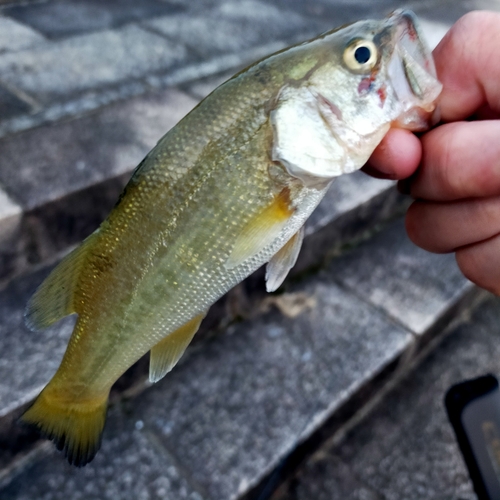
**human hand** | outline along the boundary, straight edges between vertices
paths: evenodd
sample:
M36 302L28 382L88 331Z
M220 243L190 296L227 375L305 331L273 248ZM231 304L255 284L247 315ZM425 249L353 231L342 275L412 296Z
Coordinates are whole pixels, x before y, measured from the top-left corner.
M439 253L455 252L459 267L467 278L490 291L500 295L500 51L500 14L485 11L466 14L451 29L435 50L434 55L438 76L444 87L439 100L442 124L418 138L406 130L392 129L373 154L364 170L378 177L400 179L400 189L416 199L407 212L406 228L411 240L426 250Z

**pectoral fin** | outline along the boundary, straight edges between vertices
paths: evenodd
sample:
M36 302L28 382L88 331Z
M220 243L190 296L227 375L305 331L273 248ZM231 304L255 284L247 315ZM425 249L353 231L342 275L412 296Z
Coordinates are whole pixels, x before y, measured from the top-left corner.
M198 329L202 320L206 316L206 312L197 316L167 336L151 349L150 356L150 361L149 380L152 382L157 382L162 379L165 375L173 369L185 351Z
M266 269L266 288L268 292L273 292L280 287L290 270L295 264L299 254L304 235L304 227L302 227L271 259L268 263Z
M280 234L293 212L293 208L290 206L289 193L288 188L285 188L275 197L272 203L246 225L237 239L234 245L232 252L224 266L228 269L232 269L258 253L264 248L272 243Z

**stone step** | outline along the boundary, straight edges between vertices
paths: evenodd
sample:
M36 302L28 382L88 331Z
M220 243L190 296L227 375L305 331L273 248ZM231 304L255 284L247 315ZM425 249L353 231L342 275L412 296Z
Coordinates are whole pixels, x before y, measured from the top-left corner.
M49 270L47 264L95 229L113 205L131 171L158 139L221 80L213 75L239 66L327 28L355 19L382 16L380 3L354 2L293 2L194 2L188 6L175 0L149 0L140 4L145 11L136 19L131 1L90 2L103 16L69 16L81 23L63 34L57 17L84 8L81 2L63 0L56 2L34 2L0 9L0 101L0 290L0 486L0 498L148 498L233 499L265 494L269 476L287 465L300 443L310 443L340 427L402 369L415 354L476 298L476 290L460 276L452 258L440 256L436 260L410 246L399 223L316 274L330 258L361 241L403 209L406 203L389 182L376 181L359 173L339 179L310 221L301 256L283 294L264 298L261 273L257 273L213 307L193 346L173 373L158 385L145 391L146 357L117 383L101 453L92 464L79 471L69 468L50 446L14 424L17 417L48 380L60 361L71 329L71 318L40 334L26 331L21 315L29 295ZM452 21L468 9L459 2L420 2L414 2L418 13L441 22L423 22L434 45ZM383 1L384 12L400 2ZM222 25L226 40L213 36ZM131 43L126 59L120 49ZM165 5L173 10L160 16ZM434 264L441 272L428 271Z
M47 457L30 462L24 455L22 464L5 469L18 475L4 473L1 498L145 498L187 498L220 499L254 498L271 473L302 443L306 443L327 428L330 433L338 429L400 371L406 371L423 344L440 333L457 314L471 305L478 296L478 290L460 274L452 255L431 255L414 247L405 236L402 220L397 220L383 231L331 263L315 275L290 281L281 295L272 296L260 304L261 313L246 321L231 324L228 328L197 343L168 377L135 397L123 399L112 407L100 454L83 470L73 469L48 446ZM9 411L30 399L49 378L61 356L70 327L68 323L43 333L43 342L35 343L21 323L22 306L29 290L41 276L14 282L0 305L10 297L12 309L0 314L0 318L12 318L0 334L1 351L12 353L1 361L1 401L10 404ZM366 269L372 269L373 279L366 279Z
M361 0L349 3L349 8L342 2L319 2L313 6L304 0L292 3L281 0L262 2L258 0L181 3L174 0L146 0L139 5L130 0L78 2L73 0L0 4L0 69L2 76L0 83L0 137L98 109L104 105L148 92L152 89L173 86L244 65L293 43L299 42L334 27L363 18L380 17L401 4L396 0L385 0L375 4ZM423 29L433 46L451 23L468 9L460 2L440 2L439 7L419 0L407 4L424 17ZM425 22L437 15L445 22Z
M5 31L0 37L0 71L2 75L0 87L11 95L10 100L21 100L20 104L0 120L0 136L97 109L106 104L145 93L152 88L162 88L190 81L249 63L283 47L314 36L330 27L328 20L256 0L216 2L195 2L188 4L164 0L145 0L139 4L130 0L77 2L73 0L61 0L29 4L0 6L0 26Z
M444 394L454 384L490 373L500 375L500 336L498 326L500 322L500 300L491 295L464 323L454 328L438 347L422 361L414 373L402 380L363 421L340 439L333 439L322 446L272 498L276 500L320 500L341 499L352 500L361 498L373 500L384 499L477 499L444 407Z

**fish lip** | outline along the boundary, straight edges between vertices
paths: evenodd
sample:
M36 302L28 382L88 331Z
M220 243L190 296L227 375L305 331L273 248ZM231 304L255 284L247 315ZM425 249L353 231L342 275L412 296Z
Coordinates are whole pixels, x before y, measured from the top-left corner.
M387 22L392 31L389 61L387 67L387 75L392 84L397 99L400 105L400 113L394 121L394 125L416 131L420 131L428 129L430 125L434 125L439 119L439 112L437 108L436 101L442 89L442 85L438 81L432 53L421 33L416 16L411 10L396 10L387 18Z

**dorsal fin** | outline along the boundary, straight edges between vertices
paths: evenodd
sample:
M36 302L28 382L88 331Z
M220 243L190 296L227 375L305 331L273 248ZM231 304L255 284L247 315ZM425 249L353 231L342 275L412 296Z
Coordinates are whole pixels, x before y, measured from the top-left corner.
M46 328L60 319L76 312L74 305L74 292L80 273L85 262L90 248L95 243L97 233L96 231L65 257L61 261L41 284L28 302L25 313L25 323L32 330L36 330Z
M163 339L151 349L150 356L150 360L149 381L156 382L160 380L169 372L173 369L185 351L198 329L202 320L206 316L206 312L197 316L173 332Z

